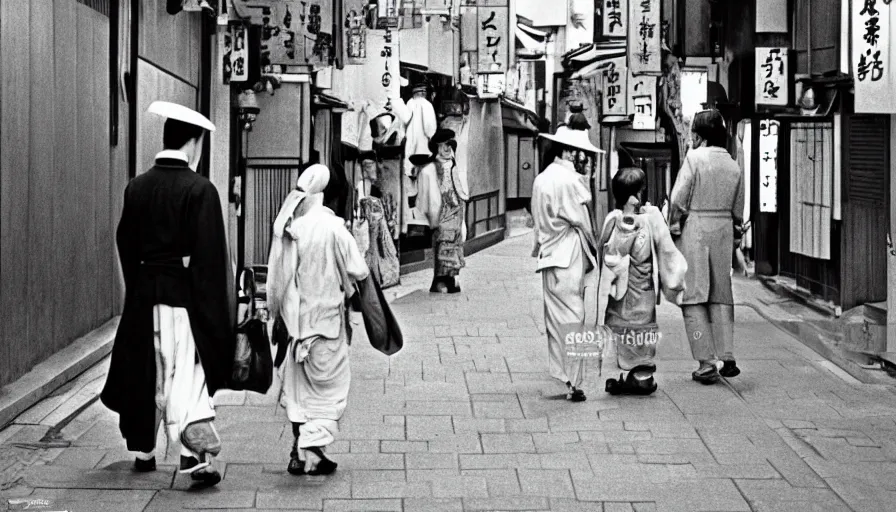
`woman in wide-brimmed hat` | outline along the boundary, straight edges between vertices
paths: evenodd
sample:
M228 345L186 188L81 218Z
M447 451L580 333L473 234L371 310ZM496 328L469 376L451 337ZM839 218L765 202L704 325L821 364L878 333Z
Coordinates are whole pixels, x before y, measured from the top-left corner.
M455 135L452 130L439 129L429 142L429 149L434 158L422 168L418 177L418 191L416 206L427 218L433 231L434 267L434 276L430 291L442 293L456 293L461 290L457 278L461 269L465 266L463 251L466 229L464 219L465 204L469 197L466 182L456 163L455 154L457 143L454 139ZM423 157L414 157L418 162L425 163Z
M359 155L362 178L356 185L356 194L358 198L355 235L362 235L357 232L366 222L367 228L363 234L367 242L359 241L359 245L365 253L365 260L372 274L383 289L400 284L400 264L397 250L394 243L394 237L397 232L395 217L396 206L392 194L383 193L379 186L380 180L381 163L376 153L370 150Z
M590 214L591 192L584 176L577 171L580 163L602 151L590 142L587 130L588 124L580 112L571 118L569 125L558 128L555 134L542 134L544 138L550 140L557 156L533 182L532 211L535 227L535 245L533 256L538 259L537 272L542 274L544 292L545 320L549 352L549 369L551 376L567 384L567 399L574 401L585 401L585 394L580 388L584 378L584 359L573 359L568 356L565 342L566 334L583 333L585 317L584 291L585 275L597 266L595 255L597 247Z

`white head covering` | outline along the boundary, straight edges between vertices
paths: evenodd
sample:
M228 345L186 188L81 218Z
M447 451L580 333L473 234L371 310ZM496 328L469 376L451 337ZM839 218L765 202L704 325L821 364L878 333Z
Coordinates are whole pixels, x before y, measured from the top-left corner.
M560 126L557 130L555 134L540 134L541 137L564 145L569 146L585 151L595 153L605 153L605 151L593 145L590 141L588 132L584 130L577 130L571 129L566 126Z
M201 114L193 110L181 105L164 101L156 101L151 104L147 110L148 113L155 114L168 119L174 119L182 122L200 127L211 132L217 131L215 125L207 118Z
M296 293L288 294L289 290L295 290L296 284L294 279L298 260L297 245L289 230L289 221L305 214L314 206L323 204L323 192L329 183L330 171L326 166L317 164L311 166L302 173L297 182L297 186L286 198L275 221L268 263L267 290L268 309L274 319L280 313L292 337L298 337Z
M296 188L285 199L274 225L274 236L283 236L288 220L302 215L313 206L323 204L323 192L329 183L330 171L325 165L315 164L306 169L298 179Z

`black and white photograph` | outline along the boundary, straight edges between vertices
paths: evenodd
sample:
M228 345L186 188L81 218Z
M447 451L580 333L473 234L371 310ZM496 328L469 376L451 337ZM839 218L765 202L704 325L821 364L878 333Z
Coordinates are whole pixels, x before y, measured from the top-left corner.
M0 511L85 512L253 511L382 512L875 512L896 509L896 45L896 2L889 0L0 0Z

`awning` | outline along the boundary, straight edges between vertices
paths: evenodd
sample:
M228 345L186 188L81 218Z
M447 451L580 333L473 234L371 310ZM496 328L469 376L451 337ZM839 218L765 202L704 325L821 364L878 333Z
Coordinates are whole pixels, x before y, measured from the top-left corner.
M517 55L524 58L542 58L546 53L546 48L547 34L531 28L518 22L515 30Z
M562 57L562 64L565 70L574 71L573 78L582 78L608 67L611 60L625 57L627 50L625 42L612 41L597 43L570 51Z
M320 108L343 109L348 109L349 107L348 103L336 97L322 93L316 93L313 97L314 106Z
M536 113L528 109L523 105L509 99L501 98L503 125L506 128L528 131L536 134L538 133L539 117Z

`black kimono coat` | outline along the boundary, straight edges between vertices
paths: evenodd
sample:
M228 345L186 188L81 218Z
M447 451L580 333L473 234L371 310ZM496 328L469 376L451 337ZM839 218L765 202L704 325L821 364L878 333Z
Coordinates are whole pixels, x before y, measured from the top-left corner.
M221 205L216 188L207 179L192 171L185 162L175 159L158 159L155 166L146 173L131 180L126 189L122 215L117 232L117 243L126 289L124 308L113 347L110 370L101 397L102 403L120 415L120 429L130 451L149 452L154 449L157 434L155 397L156 377L153 327L153 307L158 304L185 308L188 313L198 355L205 373L209 395L227 386L232 365L235 342L232 304L234 291ZM185 255L190 257L189 267L185 268L183 262Z

